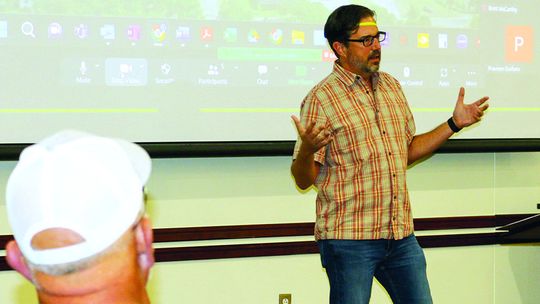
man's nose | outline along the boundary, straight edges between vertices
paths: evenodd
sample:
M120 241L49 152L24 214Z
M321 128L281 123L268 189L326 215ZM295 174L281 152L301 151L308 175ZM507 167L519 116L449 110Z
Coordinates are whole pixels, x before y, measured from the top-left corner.
M381 49L381 45L379 40L378 38L374 38L371 47L373 50L377 50Z

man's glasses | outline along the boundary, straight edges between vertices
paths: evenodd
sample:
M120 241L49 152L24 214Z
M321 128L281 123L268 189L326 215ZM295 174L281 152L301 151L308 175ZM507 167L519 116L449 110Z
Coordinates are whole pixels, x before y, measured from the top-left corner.
M386 32L382 31L379 31L376 35L372 36L366 36L359 39L347 39L347 41L354 42L359 42L363 44L365 46L363 47L368 47L372 45L374 41L374 39L377 39L379 43L380 42L384 41L386 38Z

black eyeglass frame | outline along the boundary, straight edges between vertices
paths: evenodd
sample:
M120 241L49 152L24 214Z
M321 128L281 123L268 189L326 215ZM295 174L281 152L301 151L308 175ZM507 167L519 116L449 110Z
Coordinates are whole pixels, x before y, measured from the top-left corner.
M386 35L387 36L385 31L380 31L375 35L371 36L367 36L357 39L348 39L345 41L354 42L359 42L363 44L365 46L363 47L368 47L372 45L375 39L376 39L380 42L384 41L386 39ZM382 39L381 37L382 35ZM366 43L367 41L367 45Z

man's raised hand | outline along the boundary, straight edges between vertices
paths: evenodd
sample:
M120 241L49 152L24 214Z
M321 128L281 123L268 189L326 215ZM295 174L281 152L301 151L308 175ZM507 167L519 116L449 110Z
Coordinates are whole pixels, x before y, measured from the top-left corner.
M479 121L483 115L485 110L489 107L487 101L490 97L485 96L470 104L465 104L464 101L465 90L462 86L459 92L457 101L454 109L452 119L453 117L454 122L458 128L462 128L467 127Z
M307 122L306 127L302 125L299 118L294 115L290 116L294 122L299 135L302 141L301 151L302 149L307 153L313 154L323 147L327 145L333 138L328 126L327 125L321 126L323 125L316 126L315 121L311 121Z

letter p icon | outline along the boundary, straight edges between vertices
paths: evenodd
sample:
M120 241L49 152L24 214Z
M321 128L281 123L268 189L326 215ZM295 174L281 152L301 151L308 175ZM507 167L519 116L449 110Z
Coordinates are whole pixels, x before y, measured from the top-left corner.
M534 55L534 37L533 28L529 26L508 26L506 29L505 47L506 61L511 63L518 62L532 62Z

